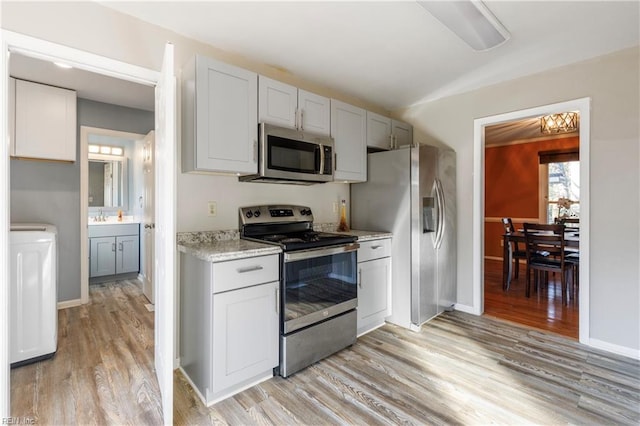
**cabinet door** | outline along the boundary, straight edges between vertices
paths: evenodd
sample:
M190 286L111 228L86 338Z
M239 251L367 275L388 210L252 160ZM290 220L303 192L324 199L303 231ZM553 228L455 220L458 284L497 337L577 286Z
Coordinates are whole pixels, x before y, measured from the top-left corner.
M296 117L298 101L297 96L298 91L296 87L260 75L258 88L259 92L258 97L258 121L295 129L297 124Z
M15 140L14 155L19 157L69 161L76 161L76 92L74 91L16 79L15 110Z
M301 89L298 89L299 128L317 134L330 135L330 99Z
M342 181L359 182L366 181L366 174L367 170L366 161L366 111L360 108L332 99L331 102L331 134L335 142L335 147L336 157L334 178L338 181Z
M139 235L132 235L130 236L120 236L116 237L117 254L116 255L116 274L124 273L139 272Z
M394 135L396 147L399 147L413 144L413 127L409 124L395 120L392 120L392 134Z
M115 267L116 261L116 237L98 237L96 238L90 238L90 277L95 277L108 275L112 275L116 273Z
M391 119L375 113L367 111L366 115L367 119L367 146L387 150L392 149L391 142Z
M391 262L389 257L358 263L359 273L358 304L357 312L358 314L358 333L364 332L383 323L385 317L389 315L390 269Z
M196 143L195 156L196 170L244 173L257 173L257 74L249 71L207 58L198 56L196 61L195 106L195 137Z
M212 295L213 299L213 368L213 392L217 392L269 371L279 364L279 318L277 293L279 288L278 281L261 285L254 286Z

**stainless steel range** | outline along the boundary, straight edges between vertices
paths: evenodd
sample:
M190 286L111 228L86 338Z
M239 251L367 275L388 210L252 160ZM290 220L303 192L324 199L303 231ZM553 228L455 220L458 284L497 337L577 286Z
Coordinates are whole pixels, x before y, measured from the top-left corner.
M357 272L357 250L359 246L353 236L313 231L313 215L310 207L288 205L240 207L240 218L241 238L282 246L283 252L281 259L281 291L280 356L279 375L286 377L325 357L353 344L356 340Z

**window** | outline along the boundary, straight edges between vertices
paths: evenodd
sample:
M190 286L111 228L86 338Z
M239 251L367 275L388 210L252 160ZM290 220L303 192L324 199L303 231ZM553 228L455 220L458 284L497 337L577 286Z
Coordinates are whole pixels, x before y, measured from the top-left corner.
M579 218L580 212L580 205L579 156L578 147L560 150L539 152L540 172L540 192L541 197L540 208L540 219L542 223L553 223L562 218Z
M579 219L580 209L579 199L580 201L579 161L567 161L569 162L548 163L548 183L547 214L547 223L552 223L558 218L574 217Z

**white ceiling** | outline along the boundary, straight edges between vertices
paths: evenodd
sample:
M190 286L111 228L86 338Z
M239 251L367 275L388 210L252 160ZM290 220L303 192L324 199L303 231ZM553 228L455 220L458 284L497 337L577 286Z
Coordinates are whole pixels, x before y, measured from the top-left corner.
M233 2L147 1L103 2L106 6L219 48L242 55L255 61L283 68L302 78L343 92L392 110L530 74L637 45L640 41L640 4L637 0L628 2L612 1L530 1L485 1L486 5L511 34L511 39L496 48L483 52L473 51L417 3L413 1L337 1Z
M432 17L427 11L414 1L289 2L153 2L107 2L102 4L189 37L260 62L282 68L303 79L335 89L391 110L484 86L640 44L640 2L607 1L603 2L581 1L558 2L486 1L486 5L512 35L509 41L489 51L475 52ZM11 74L17 77L77 90L78 97L148 110L154 109L153 88L78 70L63 70L49 63L13 54L10 61ZM520 132L528 127L532 135L538 125L531 122L499 127L493 136L499 142L507 138L526 138Z

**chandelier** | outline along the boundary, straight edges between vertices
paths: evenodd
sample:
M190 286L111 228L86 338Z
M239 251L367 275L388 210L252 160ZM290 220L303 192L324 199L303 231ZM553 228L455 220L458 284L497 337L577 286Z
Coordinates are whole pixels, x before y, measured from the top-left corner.
M574 112L563 112L565 113L554 114L542 116L540 119L541 128L541 132L546 134L557 133L563 133L572 132L578 130L578 113Z

